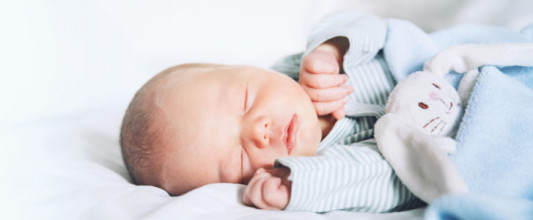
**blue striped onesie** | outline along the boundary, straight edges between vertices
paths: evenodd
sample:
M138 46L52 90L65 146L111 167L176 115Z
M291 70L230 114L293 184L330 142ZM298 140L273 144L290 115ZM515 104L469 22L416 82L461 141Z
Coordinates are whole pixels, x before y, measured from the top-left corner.
M373 125L384 112L384 108L388 95L394 86L395 82L380 52L384 44L387 28L384 20L370 15L350 12L333 15L325 18L317 24L310 35L305 53L286 57L271 68L286 74L294 79L298 80L301 58L325 41L340 36L348 38L350 46L344 57L343 70L349 77L348 83L356 90L349 96L349 100L345 107L347 117L336 122L329 134L320 143L316 156L308 157L292 157L278 158L275 166L286 166L292 171L288 179L292 181L291 198L285 210L290 211L302 211L325 212L335 210L341 210L378 213L398 211L418 207L424 204L405 187L397 177L391 167L378 151L376 143L373 139Z

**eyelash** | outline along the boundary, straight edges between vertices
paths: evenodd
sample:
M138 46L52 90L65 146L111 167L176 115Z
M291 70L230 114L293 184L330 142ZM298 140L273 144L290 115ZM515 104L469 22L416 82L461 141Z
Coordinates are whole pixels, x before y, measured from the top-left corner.
M248 103L248 85L246 85L244 100L243 114L242 112L243 116L246 112Z

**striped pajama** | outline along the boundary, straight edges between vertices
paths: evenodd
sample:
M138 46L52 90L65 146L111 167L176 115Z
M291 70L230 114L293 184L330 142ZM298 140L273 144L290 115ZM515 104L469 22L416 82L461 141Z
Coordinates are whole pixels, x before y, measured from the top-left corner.
M276 166L287 166L291 171L289 178L292 182L291 199L285 210L294 211L302 211L325 212L333 210L343 210L376 213L398 211L418 207L424 204L403 185L385 159L381 156L373 139L373 127L379 116L383 114L382 110L395 83L393 78L380 51L383 46L386 32L386 24L381 19L360 13L343 13L328 17L320 22L315 28L310 36L306 53L289 56L274 65L273 69L286 74L298 81L299 66L303 57L326 40L339 36L346 36L350 42L350 47L345 57L343 67L345 72L349 77L348 83L354 87L355 91L349 95L349 101L345 107L347 115L344 119L337 121L330 133L321 142L316 156L308 157L293 157L277 158ZM380 107L365 110L367 105ZM354 110L352 109L363 109L364 111Z

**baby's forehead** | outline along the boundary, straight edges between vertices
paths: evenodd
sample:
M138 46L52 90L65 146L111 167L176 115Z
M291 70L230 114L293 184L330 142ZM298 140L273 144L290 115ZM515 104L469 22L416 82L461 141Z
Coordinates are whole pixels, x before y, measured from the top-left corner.
M177 87L185 89L193 89L198 88L193 85L199 86L211 83L217 84L222 82L227 81L228 77L235 75L235 73L239 72L240 68L236 67L225 66L219 65L214 66L197 67L178 69L168 73L163 76L159 81L156 87L160 89L168 89L168 87Z
M230 93L234 95L234 91L245 87L249 81L259 81L264 78L265 74L261 74L262 72L254 68L243 66L217 66L212 68L192 69L184 71L177 71L169 74L163 78L153 88L159 99L174 99L189 100L199 98L202 100L209 99L212 97L217 97L224 99L234 97L230 95ZM224 96L218 97L222 94L228 94Z
M153 113L158 115L157 123L162 127L166 128L166 139L175 143L176 147L183 148L182 154L194 154L188 149L199 149L193 146L210 146L215 144L208 141L213 140L218 135L216 122L224 118L224 114L233 110L234 106L238 104L235 97L240 97L237 89L228 89L234 87L232 83L228 83L226 77L204 77L204 73L187 73L186 77L170 74L165 79L153 89L156 91L153 100L154 105L157 110ZM209 135L209 138L201 138L206 136Z

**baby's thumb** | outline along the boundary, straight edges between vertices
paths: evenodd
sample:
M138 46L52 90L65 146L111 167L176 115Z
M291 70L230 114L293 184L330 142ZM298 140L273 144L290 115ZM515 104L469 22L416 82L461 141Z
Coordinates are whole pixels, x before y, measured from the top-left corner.
M339 71L339 67L335 57L330 54L320 51L319 52L315 52L308 55L303 63L303 68L309 72L314 74L318 74L322 73L331 74L338 73Z
M332 113L333 117L338 120L343 119L345 117L345 113L344 108L341 108L337 110Z

